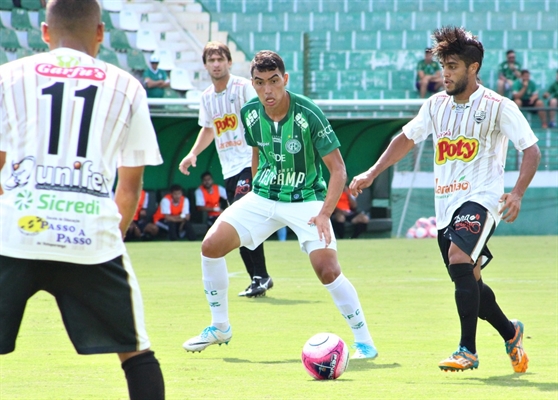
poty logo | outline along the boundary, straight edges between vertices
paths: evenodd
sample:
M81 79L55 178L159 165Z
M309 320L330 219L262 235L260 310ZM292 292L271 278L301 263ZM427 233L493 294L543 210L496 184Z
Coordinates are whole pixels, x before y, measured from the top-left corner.
M468 162L475 158L478 152L478 139L468 139L462 136L461 136L454 140L447 138L443 138L437 141L435 161L437 165L441 165L445 164L447 160L452 161L458 159L465 162Z
M237 129L238 125L238 120L236 114L225 114L222 118L218 118L214 120L214 124L216 129L216 133L218 137L222 135L225 132L229 130L233 130Z
M99 68L93 67L78 66L76 67L62 67L51 64L42 63L35 66L35 70L39 75L56 78L65 78L84 79L97 81L101 81L105 80L106 76L105 72Z

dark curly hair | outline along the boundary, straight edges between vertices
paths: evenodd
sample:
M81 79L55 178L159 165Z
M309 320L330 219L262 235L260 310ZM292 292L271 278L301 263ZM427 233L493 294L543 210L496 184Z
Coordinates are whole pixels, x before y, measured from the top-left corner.
M435 43L432 50L434 55L442 62L449 56L455 55L466 64L467 67L476 62L480 65L476 72L478 74L481 68L484 55L484 48L481 42L471 32L467 31L463 27L445 26L435 30L432 36Z
M276 53L272 51L268 50L262 50L255 55L251 63L250 70L252 77L254 70L265 72L272 71L276 69L280 71L281 75L285 75L285 66L283 61L281 57Z

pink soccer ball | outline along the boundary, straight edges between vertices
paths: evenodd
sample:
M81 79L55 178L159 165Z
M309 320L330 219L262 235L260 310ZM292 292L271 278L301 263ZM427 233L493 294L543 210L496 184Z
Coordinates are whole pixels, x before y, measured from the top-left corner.
M406 234L406 237L410 239L416 238L415 237L416 233L416 229L414 227L410 227L412 228L409 228Z
M349 361L349 349L345 342L337 335L330 333L319 333L310 338L305 344L302 351L302 362L305 369L310 376L317 380L330 380L339 378L347 368Z
M429 219L425 217L421 217L416 221L415 226L418 227L426 228L430 226L431 225Z
M415 230L415 238L419 238L419 239L427 237L428 233L427 228L423 227L417 227Z

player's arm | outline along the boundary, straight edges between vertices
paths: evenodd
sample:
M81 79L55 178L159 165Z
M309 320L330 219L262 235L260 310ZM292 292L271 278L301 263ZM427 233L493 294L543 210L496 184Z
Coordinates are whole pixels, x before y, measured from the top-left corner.
M188 170L189 166L196 167L197 157L203 151L212 143L214 139L214 135L213 128L202 127L192 148L188 154L184 157L179 166L179 170L185 175L189 175L190 173Z
M338 148L325 155L322 159L330 174L327 193L323 206L318 215L311 218L308 223L316 225L320 240L324 239L327 247L331 241L330 220L331 216L334 211L345 186L347 176L344 161Z
M118 183L116 188L114 200L122 217L120 223L119 228L123 238L132 220L139 201L143 178L144 166L140 166L138 167L118 167Z
M6 152L2 151L0 151L0 171L1 171L5 164L6 156ZM0 195L4 194L3 193L2 184L0 181Z
M366 171L354 177L349 187L352 194L356 196L361 193L363 189L369 187L372 183L379 175L382 172L399 161L414 147L415 143L412 139L408 139L404 133L400 133L389 145L388 147L373 166Z
M537 170L541 156L540 150L537 144L534 144L523 151L523 159L521 164L518 178L514 187L510 193L504 193L500 199L500 201L503 205L500 211L503 220L510 223L516 220L521 207L521 201L527 188L532 180Z
M259 148L257 147L252 147L252 163L251 167L252 173L252 177L255 177L259 163Z

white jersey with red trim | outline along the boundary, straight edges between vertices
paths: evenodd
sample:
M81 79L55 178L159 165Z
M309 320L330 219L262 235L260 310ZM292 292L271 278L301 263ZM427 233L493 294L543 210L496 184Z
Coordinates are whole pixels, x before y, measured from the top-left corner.
M198 122L200 126L214 129L215 143L222 169L223 175L225 179L236 175L246 168L251 166L252 160L252 148L246 144L244 129L239 117L242 105L257 95L250 80L230 74L226 89L220 93L215 92L214 84L210 86L202 93Z
M514 102L480 85L465 104L455 104L453 97L443 92L431 96L422 106L417 116L402 128L407 138L419 143L432 134L434 149L435 205L438 230L450 225L452 214L466 201L474 201L484 206L492 214L497 224L500 220L499 209L499 200L504 191L504 170L509 139L520 152L536 143L537 139L527 121Z
M11 257L62 261L83 264L94 264L107 261L126 253L119 228L121 217L111 194L118 166L132 167L161 164L162 160L148 110L145 90L135 78L123 70L72 49L60 48L0 66L0 151L6 152L6 161L1 171L0 180L4 193L0 198L0 254Z

